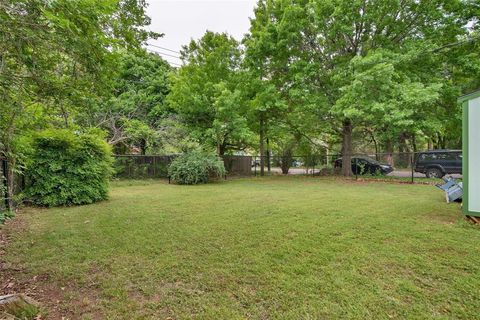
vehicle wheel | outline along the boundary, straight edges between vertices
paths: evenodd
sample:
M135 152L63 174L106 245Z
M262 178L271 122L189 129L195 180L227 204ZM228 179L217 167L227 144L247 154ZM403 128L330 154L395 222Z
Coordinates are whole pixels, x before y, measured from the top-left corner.
M444 175L442 171L440 169L436 168L428 168L426 172L426 176L429 178L442 178Z

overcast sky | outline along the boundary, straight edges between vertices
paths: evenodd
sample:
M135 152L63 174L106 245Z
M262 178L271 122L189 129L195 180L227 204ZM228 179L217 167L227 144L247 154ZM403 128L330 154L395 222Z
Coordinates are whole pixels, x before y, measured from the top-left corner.
M152 19L149 29L153 31L166 34L165 36L157 40L150 41L150 43L159 46L175 51L179 51L183 45L187 44L192 39L198 39L208 30L218 32L227 32L240 41L244 34L248 32L249 26L249 17L253 17L253 9L257 0L146 0L149 4L147 11L148 16ZM177 53L154 47L149 47L150 49L165 53L163 57L170 62L180 63L179 59L165 55L179 55Z

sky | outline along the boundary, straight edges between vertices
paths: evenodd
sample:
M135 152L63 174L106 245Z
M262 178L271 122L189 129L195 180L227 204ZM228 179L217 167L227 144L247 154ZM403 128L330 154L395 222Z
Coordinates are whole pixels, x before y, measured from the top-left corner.
M148 30L166 34L161 38L149 41L149 49L160 52L164 59L174 64L180 64L180 59L170 56L179 56L178 52L182 46L189 43L191 39L199 39L208 30L216 32L227 32L238 40L241 40L244 34L248 32L250 24L249 18L253 16L253 9L257 0L147 0L149 5L147 9L147 14L152 20ZM154 47L158 46L163 48Z

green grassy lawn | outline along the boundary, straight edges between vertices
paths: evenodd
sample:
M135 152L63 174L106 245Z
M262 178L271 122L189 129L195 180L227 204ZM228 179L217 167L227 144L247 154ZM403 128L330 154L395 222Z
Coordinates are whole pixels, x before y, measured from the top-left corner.
M22 228L14 228L14 224L5 227L11 238L3 257L9 266L23 269L15 275L19 282L31 283L35 275L36 286L52 299L43 299L51 316L65 314L71 318L104 319L312 319L460 318L469 319L478 317L480 306L480 229L463 221L458 204L445 204L443 193L431 186L373 182L359 182L307 177L271 177L265 178L240 179L197 186L168 185L164 182L114 182L109 201L87 206L49 209L26 209L16 217Z

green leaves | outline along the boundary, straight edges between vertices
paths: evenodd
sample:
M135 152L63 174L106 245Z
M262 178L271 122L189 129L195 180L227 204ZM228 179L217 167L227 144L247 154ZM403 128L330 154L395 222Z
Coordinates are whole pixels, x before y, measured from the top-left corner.
M194 151L183 155L182 155L173 160L168 169L169 175L172 180L180 184L185 184L189 185L209 182L210 178L217 177L215 178L223 177L226 173L223 160L215 155L206 153L199 151Z
M452 113L458 112L457 104L448 92L452 92L449 86L472 87L474 77L462 78L458 75L473 71L478 64L475 47L464 51L469 42L452 45L465 37L479 26L472 14L476 6L470 2L437 0L431 1L360 1L331 0L325 1L260 1L252 21L250 32L244 41L246 48L246 66L263 84L263 93L257 93L255 107L262 111L267 110L268 96L287 105L288 113L278 112L272 114L276 119L286 119L291 126L311 135L330 131L351 132L340 129L344 123L351 123L360 130L367 127L376 131L408 132L432 135L431 128L436 126L436 130L443 131L442 122L451 124ZM451 111L438 112L439 106ZM299 118L313 120L304 120L295 125ZM304 122L311 124L302 128ZM273 85L276 91L270 89Z
M232 38L225 34L207 32L198 42L192 41L189 45L184 47L182 54L183 59L187 64L179 69L177 73L172 74L171 80L172 84L171 92L168 97L169 106L179 115L182 122L188 129L192 137L207 148L216 148L217 154L222 155L227 151L244 148L251 136L246 116L248 112L248 105L241 87L243 74L239 71L241 53L238 43Z
M47 206L72 205L87 204L106 199L108 195L109 178L112 172L112 161L110 148L100 137L90 134L76 134L67 130L48 130L36 135L33 140L33 151L29 158L28 166L25 175L29 184L25 194L36 204Z
M0 132L0 152L14 158L20 151L14 150L13 141L16 135L44 128L49 126L66 127L77 125L83 119L91 116L92 107L98 102L98 97L108 95L114 86L115 74L118 67L117 50L121 48L138 49L148 38L159 36L144 30L143 26L149 23L144 11L146 4L144 0L56 0L52 1L40 0L20 0L16 1L4 1L0 7L0 33L2 37L0 44L1 65L0 70ZM31 120L29 126L21 116L32 106L38 110L32 113L44 112L49 115L44 117L41 126L35 126Z

